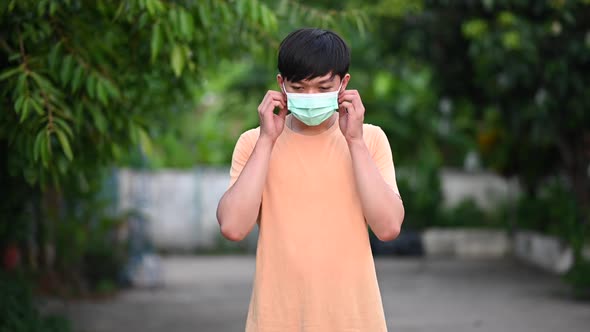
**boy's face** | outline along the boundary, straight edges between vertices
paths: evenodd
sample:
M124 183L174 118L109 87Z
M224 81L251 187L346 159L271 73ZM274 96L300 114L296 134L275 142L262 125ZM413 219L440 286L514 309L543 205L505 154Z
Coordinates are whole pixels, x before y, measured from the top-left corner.
M296 82L292 82L284 79L279 73L277 76L277 82L282 92L283 89L283 82L286 91L283 92L296 93L320 93L337 91L342 82L342 86L339 91L344 91L350 78L350 74L346 74L342 79L340 76L329 73L328 74L308 80L303 80Z

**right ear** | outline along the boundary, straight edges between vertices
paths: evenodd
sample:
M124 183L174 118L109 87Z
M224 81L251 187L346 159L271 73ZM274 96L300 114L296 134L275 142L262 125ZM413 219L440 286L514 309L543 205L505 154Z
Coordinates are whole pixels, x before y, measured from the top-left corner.
M281 92L284 94L287 93L285 92L283 87L284 85L284 80L280 73L278 74L277 75L277 83Z

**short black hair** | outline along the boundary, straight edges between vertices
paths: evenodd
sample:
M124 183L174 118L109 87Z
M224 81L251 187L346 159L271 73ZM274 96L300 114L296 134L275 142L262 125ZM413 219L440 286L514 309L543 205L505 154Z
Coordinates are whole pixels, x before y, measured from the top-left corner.
M338 75L342 78L348 73L350 62L350 49L343 39L334 32L327 30L312 28L304 28L292 32L281 42L278 54L278 69L283 78L292 82L296 82L307 79L323 76L331 72L334 75Z

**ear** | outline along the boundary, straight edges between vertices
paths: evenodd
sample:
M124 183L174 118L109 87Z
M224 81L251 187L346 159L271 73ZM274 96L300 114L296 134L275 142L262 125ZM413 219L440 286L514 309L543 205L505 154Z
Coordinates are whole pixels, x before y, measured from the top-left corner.
M277 74L277 83L279 87L279 89L284 95L285 93L285 92L283 88L284 79L283 78L281 75L282 74Z
M341 91L345 91L350 79L350 75L348 72L342 79L342 84Z

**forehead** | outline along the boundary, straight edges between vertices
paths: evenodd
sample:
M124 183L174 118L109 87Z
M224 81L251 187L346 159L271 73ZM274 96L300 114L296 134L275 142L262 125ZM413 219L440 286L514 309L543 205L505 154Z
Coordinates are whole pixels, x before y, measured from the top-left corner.
M293 82L287 81L292 84L312 85L323 84L327 83L334 82L338 76L332 73L328 73L328 74L321 76L316 77L312 79L305 79L297 82Z

